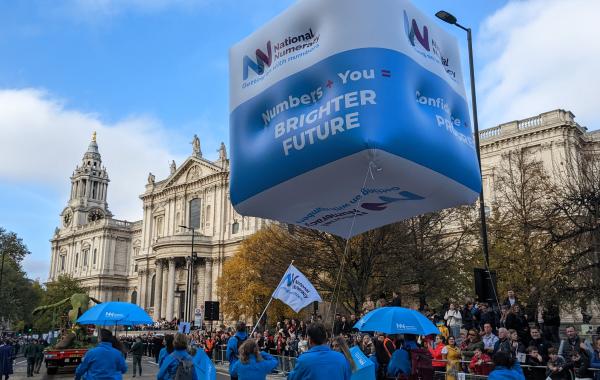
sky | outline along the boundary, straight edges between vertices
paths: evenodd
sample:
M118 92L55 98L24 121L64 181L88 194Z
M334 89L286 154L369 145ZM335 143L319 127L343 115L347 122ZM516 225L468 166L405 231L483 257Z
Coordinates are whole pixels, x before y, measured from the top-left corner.
M179 163L191 154L191 139L198 134L205 158L216 159L220 141L228 143L228 48L289 6L294 0L79 0L29 1L9 0L2 3L0 14L0 226L21 236L31 252L23 264L29 276L45 281L48 274L51 236L68 201L71 175L90 142L92 132L97 131L99 149L111 180L108 192L109 207L116 218L129 221L141 219L142 211L140 198L149 171L159 180L167 176L171 159ZM496 0L414 0L420 10L433 16L440 8L453 13L460 23L473 29L477 91L481 129L559 108L573 111L580 125L600 129L599 99L600 25L594 18L600 11L600 0L542 0L520 1ZM467 73L466 37L463 31L445 24L446 29L459 39L464 60L463 71Z

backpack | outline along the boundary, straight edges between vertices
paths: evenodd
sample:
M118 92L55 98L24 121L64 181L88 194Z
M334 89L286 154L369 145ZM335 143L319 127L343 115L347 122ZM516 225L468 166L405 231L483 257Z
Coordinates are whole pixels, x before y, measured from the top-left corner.
M192 360L186 359L181 359L177 358L178 364L176 372L173 380L193 380L194 376L194 370L195 372L194 366Z

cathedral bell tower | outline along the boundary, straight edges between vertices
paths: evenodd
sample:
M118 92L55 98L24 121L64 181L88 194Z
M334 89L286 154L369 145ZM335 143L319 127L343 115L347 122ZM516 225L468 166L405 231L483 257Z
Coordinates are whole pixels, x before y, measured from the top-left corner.
M101 157L96 140L96 133L94 132L88 148L83 157L81 166L77 166L71 177L71 193L68 205L63 211L61 215L61 224L62 228L70 228L75 227L113 216L108 209L107 200L107 191L109 179L106 170L102 165Z

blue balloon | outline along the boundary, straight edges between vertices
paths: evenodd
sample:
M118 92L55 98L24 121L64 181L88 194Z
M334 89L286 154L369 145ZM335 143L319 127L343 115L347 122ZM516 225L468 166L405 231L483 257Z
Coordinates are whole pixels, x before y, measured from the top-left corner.
M231 202L240 214L268 218L349 237L380 226L427 212L474 202L482 187L456 40L407 1L381 0L375 4L359 0L301 0L230 50L230 66Z

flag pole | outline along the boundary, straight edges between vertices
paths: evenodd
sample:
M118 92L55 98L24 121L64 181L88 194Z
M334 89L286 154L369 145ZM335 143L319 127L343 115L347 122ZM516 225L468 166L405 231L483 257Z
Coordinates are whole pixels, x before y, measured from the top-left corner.
M282 281L283 281L283 276L282 279L278 285L272 293L271 297L270 297L269 301L258 319L250 335L250 337L252 337L264 315L266 312L273 299L273 295L278 288ZM285 274L293 264L295 260L292 260L291 262L286 269L285 273L284 271L284 276L286 275Z

